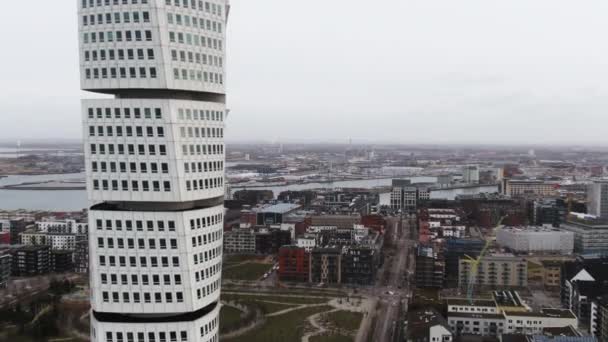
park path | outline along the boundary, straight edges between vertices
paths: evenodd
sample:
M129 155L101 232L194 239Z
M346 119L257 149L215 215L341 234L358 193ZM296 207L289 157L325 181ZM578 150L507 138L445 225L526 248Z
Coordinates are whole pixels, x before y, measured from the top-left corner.
M232 291L226 290L228 291L222 291L222 294L231 295L242 295L252 297L262 297L266 296L267 297L300 298L328 299L329 300L335 297L335 296L308 295L298 294L282 294L264 293L248 292L236 291ZM295 303L290 303L293 304Z
M312 326L317 330L310 332L309 332L304 335L301 340L303 342L309 342L309 339L314 336L320 335L328 331L328 329L318 322L318 318L325 314L327 314L338 311L341 309L335 308L334 309L314 314L308 317L307 319Z
M327 303L322 303L318 304L303 304L295 307L289 308L266 315L266 317L272 317L281 315L297 310L314 307L327 306Z

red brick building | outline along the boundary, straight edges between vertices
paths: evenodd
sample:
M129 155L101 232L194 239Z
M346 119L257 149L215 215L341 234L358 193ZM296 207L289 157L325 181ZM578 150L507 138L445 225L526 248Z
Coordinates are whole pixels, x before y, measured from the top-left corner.
M293 246L284 246L279 249L278 257L279 263L278 277L280 281L299 282L309 282L309 268L310 258L309 253L306 252L304 248Z

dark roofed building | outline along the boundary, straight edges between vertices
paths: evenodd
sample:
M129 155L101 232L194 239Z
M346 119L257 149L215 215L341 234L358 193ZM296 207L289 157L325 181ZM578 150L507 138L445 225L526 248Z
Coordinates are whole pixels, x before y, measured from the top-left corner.
M406 342L452 342L452 334L446 320L434 309L424 309L422 310L413 311L408 314L408 323L406 331Z

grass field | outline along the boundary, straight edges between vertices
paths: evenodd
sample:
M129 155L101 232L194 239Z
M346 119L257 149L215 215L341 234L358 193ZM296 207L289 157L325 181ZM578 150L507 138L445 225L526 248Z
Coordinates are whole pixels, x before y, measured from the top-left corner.
M295 310L286 314L268 318L265 324L241 336L229 339L223 339L223 341L240 342L284 342L299 341L303 335L304 329L307 324L305 318L311 315L332 309L328 306L322 306Z
M314 336L309 339L310 342L353 342L355 338L348 336L333 334L329 334L331 335L324 335Z
M235 264L243 262L252 261L257 261L265 259L263 258L265 257L254 255L225 255L223 263L224 265Z
M245 305L251 304L256 306L259 307L264 314L268 314L278 312L287 309L295 307L297 305L290 305L271 303L264 302L258 301L248 301L243 303L247 304Z
M236 266L224 268L223 273L223 277L226 279L237 280L254 281L259 279L273 266L270 264L252 262Z
M241 319L241 315L243 312L233 307L228 306L224 305L221 309L220 314L220 332L226 332L230 331L239 323Z
M242 294L232 294L224 292L222 296L222 300L243 301L269 301L285 303L290 304L319 304L326 303L329 299L320 298L300 297L292 297L276 295L277 296L271 296L267 295L259 296L255 294L248 295Z
M323 317L334 327L350 331L358 331L361 321L363 317L363 314L358 312L340 311L336 311L327 314Z

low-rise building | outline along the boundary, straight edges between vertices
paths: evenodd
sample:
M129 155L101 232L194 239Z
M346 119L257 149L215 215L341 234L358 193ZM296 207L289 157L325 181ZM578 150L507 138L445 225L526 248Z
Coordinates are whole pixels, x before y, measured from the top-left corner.
M574 327L578 327L578 319L571 310L565 309L552 309L546 308L539 311L541 312L505 312L506 330L507 333L530 334L541 334L544 328L556 328L572 326Z
M283 223L283 218L290 213L294 212L301 207L299 204L287 203L278 203L276 204L253 209L256 213L256 224L262 226L270 225L279 224Z
M529 307L522 303L517 293L512 291L500 291L494 293L493 300L488 299L484 300L476 299L467 300L463 299L447 299L448 313L448 321L451 331L456 335L475 335L497 337L507 334L543 334L543 329L552 328L578 327L578 319L571 310L563 309L544 308L537 312L532 312Z
M428 309L413 311L408 314L407 327L406 332L405 341L410 342L451 342L453 339L453 335L447 322L435 309L430 308Z

